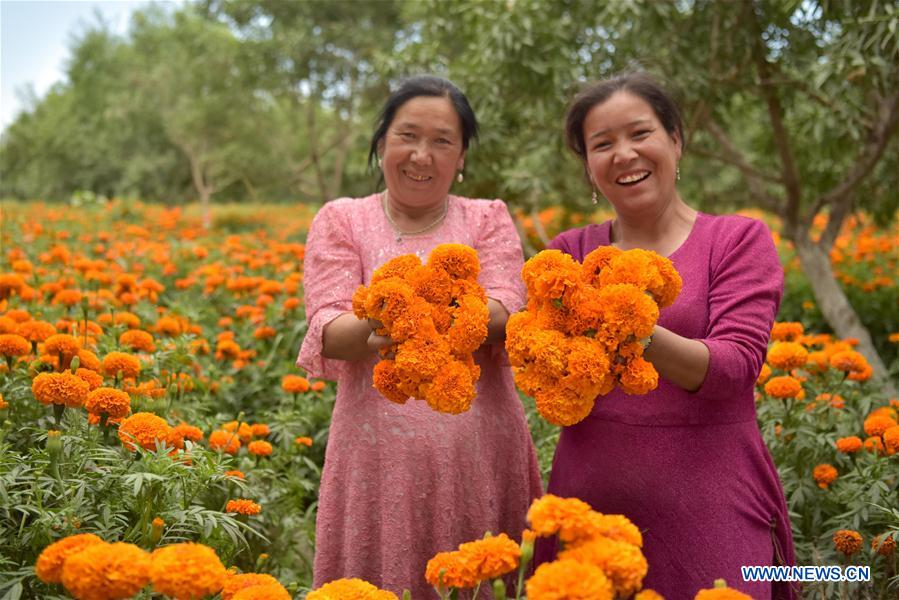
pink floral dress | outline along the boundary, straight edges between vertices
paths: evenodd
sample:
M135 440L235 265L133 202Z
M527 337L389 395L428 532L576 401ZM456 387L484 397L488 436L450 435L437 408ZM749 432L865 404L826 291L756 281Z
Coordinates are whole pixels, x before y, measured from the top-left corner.
M322 332L325 325L351 308L351 295L359 285L368 284L375 269L397 255L413 253L425 261L435 245L450 242L467 244L478 251L481 267L479 281L489 297L501 302L511 313L520 309L526 300L519 273L523 262L519 238L503 201L473 200L450 195L446 220L428 232L399 239L383 213L379 194L359 199L342 198L325 204L315 217L307 239L304 282L308 329L296 363L312 376L336 380L338 385L321 483L316 530L314 586L339 578L358 577L397 594L408 588L416 600L438 598L424 578L426 562L438 552L453 550L461 543L482 537L486 531L519 539L531 500L542 493L535 451L502 344L481 347L474 356L481 369L477 395L469 412L454 416L437 413L414 398L402 405L388 401L372 387L372 370L378 358L353 362L322 358Z

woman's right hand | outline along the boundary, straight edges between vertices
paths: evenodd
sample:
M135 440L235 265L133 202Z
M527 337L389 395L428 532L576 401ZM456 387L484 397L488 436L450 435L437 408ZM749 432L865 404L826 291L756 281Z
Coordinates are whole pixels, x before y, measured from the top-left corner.
M380 354L381 350L394 345L394 341L388 336L378 334L377 331L383 329L383 324L379 321L372 319L368 319L368 323L371 328L371 332L368 337L366 342L369 349L373 352ZM395 353L391 352L386 355L382 355L383 358L388 358L392 359Z

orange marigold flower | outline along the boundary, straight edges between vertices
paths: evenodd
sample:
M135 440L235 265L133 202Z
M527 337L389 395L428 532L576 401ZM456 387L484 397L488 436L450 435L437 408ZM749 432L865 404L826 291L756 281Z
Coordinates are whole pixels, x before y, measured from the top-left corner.
M839 530L833 534L833 540L836 550L848 556L858 552L862 546L862 537L857 531L851 530Z
M885 450L888 455L896 454L899 450L899 425L887 428L883 433L881 437L882 437Z
M67 367L72 358L77 355L81 348L81 344L75 337L65 334L57 334L49 337L44 340L44 352L50 355L60 357L62 361L61 369Z
M458 551L463 555L465 561L474 568L478 580L494 579L511 572L518 568L521 552L519 544L503 533L496 536L487 537L483 539L461 544Z
M227 502L225 512L234 513L250 516L256 515L260 513L262 508L260 505L250 500L244 499L232 499Z
M600 568L590 564L583 563L570 559L541 564L526 584L527 600L555 600L563 598L567 600L612 600L615 594L612 584Z
M863 446L862 440L856 436L850 436L838 439L835 444L838 451L847 454L851 454L859 451Z
M104 543L103 539L93 534L87 533L69 536L51 544L42 551L37 560L35 570L38 578L47 583L60 583L63 565L68 557L83 550L90 545Z
M527 514L527 519L535 533L540 536L551 536L557 534L562 541L568 543L589 538L596 533L592 518L596 514L588 504L576 498L563 498L550 494L546 494L532 502Z
M102 368L101 362L97 356L89 350L83 348L77 352L77 356L79 359L80 367L86 368L96 372L100 372Z
M56 404L71 407L79 407L83 405L90 389L89 383L67 371L60 373L39 373L32 382L32 392L36 400L44 404Z
M450 588L470 588L475 586L479 581L478 575L473 565L468 563L458 551L440 552L430 559L426 565L425 578L431 585L440 590L446 590Z
M770 377L772 373L772 369L770 367L767 363L763 363L760 372L756 381L757 385L763 385Z
M827 489L831 483L837 479L838 475L836 468L829 464L824 463L816 466L813 470L813 477L818 486L822 489Z
M152 413L140 412L129 417L122 422L118 430L118 435L124 446L130 450L135 450L135 442L145 449L156 450L157 441L164 443L169 438L170 428L164 419Z
M101 375L95 371L85 368L78 368L75 375L88 383L90 390L95 390L103 385L103 379Z
M881 437L879 436L872 436L867 438L863 443L864 447L866 451L882 455L886 454L886 450Z
M247 447L247 452L256 456L270 456L273 450L272 445L268 442L261 440L250 441Z
M896 539L891 533L887 532L872 538L871 545L872 551L884 556L890 556L894 554L896 547Z
M323 381L317 381L313 383L312 382L310 389L315 392L320 392L325 389L326 385L327 384Z
M274 585L280 586L280 583L275 578L267 574L246 573L246 574L231 575L227 579L221 591L221 600L233 600L234 595L238 592L252 587Z
M620 541L637 547L642 549L643 543L642 534L637 526L629 519L623 515L595 513L591 516L591 527L593 531L593 535L601 535L607 538Z
M663 596L657 592L651 589L644 589L634 595L633 600L665 600Z
M701 590L695 596L694 600L753 600L752 597L744 593L734 589L725 587L715 587L717 588Z
M117 377L120 372L122 377L130 379L136 379L139 375L141 368L140 360L133 355L121 352L111 352L103 358L102 365L103 373L108 376Z
M233 477L239 479L245 479L245 475L242 471L238 470L231 470L224 472L223 476L229 477Z
M775 322L772 328L771 335L771 339L775 341L787 341L796 342L804 333L804 326L798 322Z
M222 451L231 454L236 454L241 446L241 442L237 434L221 430L216 430L211 433L208 440L210 449Z
M204 435L201 429L183 422L172 428L172 433L182 439L187 439L196 443L203 439Z
M25 338L20 335L14 334L0 334L0 356L10 357L9 358L26 355L30 353L32 349L31 343Z
M227 575L226 570L213 549L204 545L187 542L159 548L153 552L150 574L154 590L159 593L185 600L200 600L206 596L218 593L222 588Z
M845 350L837 352L830 356L829 363L832 368L849 373L852 372L864 372L868 366L867 360L859 352L852 350Z
M137 350L150 353L155 352L156 348L152 334L148 332L138 329L129 329L122 333L119 338L119 343L123 346L127 347L133 350Z
M26 286L25 280L18 273L4 273L0 275L0 300L8 298L14 293L18 292Z
M310 389L309 381L304 377L293 375L287 375L282 378L282 389L290 393L304 393Z
M527 261L521 271L522 278L527 288L528 297L540 301L548 301L562 298L566 291L576 288L581 278L581 266L569 255L558 250L543 250Z
M150 580L150 555L139 547L128 543L102 543L90 545L81 551L68 557L63 564L61 581L70 594L80 600L114 600L130 598L139 592Z
M293 596L279 583L269 583L267 584L255 585L238 591L232 598L232 600L292 600Z
M768 351L767 356L767 362L773 367L785 371L789 371L804 366L808 359L808 352L804 346L795 342L775 342Z
M299 445L304 445L310 447L313 443L313 441L311 437L298 437L296 438L295 438L294 442Z
M112 418L119 418L127 416L130 412L130 405L131 399L128 393L114 388L106 387L100 387L88 393L84 406L89 413L100 415L105 414Z
M639 548L630 544L601 536L595 536L587 541L567 547L558 556L559 560L570 559L589 564L599 567L611 581L617 595L621 597L629 597L642 587L642 583L648 571L648 563Z
M254 330L253 335L255 339L269 339L273 338L277 334L276 330L272 327L268 326L263 326Z
M864 431L869 436L882 436L886 430L897 425L897 421L883 414L877 414L869 417L864 422Z
M442 366L430 382L422 384L424 398L430 407L437 411L450 414L459 414L468 410L476 394L471 372L463 362L456 360L451 360Z
M764 390L766 394L774 398L782 399L793 398L797 398L803 390L800 382L791 376L779 376L770 379L764 386Z
M451 278L475 281L480 271L480 266L477 253L473 248L462 244L440 244L431 251L427 261L426 266L446 272Z
M251 429L253 437L265 437L269 435L271 431L269 426L266 424L259 423L251 424Z
M398 600L397 596L391 592L379 589L373 585L360 579L354 578L350 579L341 579L330 582L317 589L312 591L306 596L306 600L353 600L357 599L374 600Z
M61 304L68 307L71 307L80 303L83 296L79 290L67 289L58 291L52 300L52 304Z

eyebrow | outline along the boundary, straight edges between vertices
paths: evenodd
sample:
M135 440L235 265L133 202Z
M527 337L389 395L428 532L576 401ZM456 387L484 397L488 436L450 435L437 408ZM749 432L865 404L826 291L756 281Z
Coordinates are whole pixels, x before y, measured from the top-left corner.
M413 123L407 122L402 122L397 124L394 128L397 129L401 129L405 128L409 129L418 130L422 128L418 125ZM456 135L456 133L453 129L443 128L436 128L435 131L440 134L445 135Z
M650 119L640 118L642 119L637 119L630 122L620 128L626 128L637 124L644 123L649 123L652 121ZM593 139L608 133L613 129L607 128L605 129L599 130L591 134L588 139Z

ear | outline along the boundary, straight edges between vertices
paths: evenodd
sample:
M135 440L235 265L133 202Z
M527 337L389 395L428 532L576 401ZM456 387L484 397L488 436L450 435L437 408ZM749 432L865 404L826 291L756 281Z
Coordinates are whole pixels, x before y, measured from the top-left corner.
M464 166L466 151L463 151L459 158L457 162L457 166L456 170L458 171L462 171L464 170Z
M671 136L673 140L675 146L676 162L680 161L682 154L682 148L683 146L681 136L675 131Z
M378 157L379 159L383 158L385 144L384 137L386 136L382 136L380 140L378 141L377 146L377 151Z

